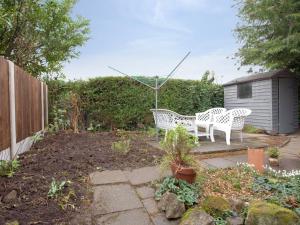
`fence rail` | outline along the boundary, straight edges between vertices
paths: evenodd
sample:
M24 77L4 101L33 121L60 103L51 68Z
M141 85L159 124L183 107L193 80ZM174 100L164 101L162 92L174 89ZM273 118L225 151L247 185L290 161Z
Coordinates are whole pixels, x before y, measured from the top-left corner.
M44 129L47 124L48 116L48 108L47 104L48 100L48 94L47 85L27 73L21 68L0 56L0 159L8 160L13 158L16 155L28 150L31 146L32 142L30 137L36 133L44 130Z

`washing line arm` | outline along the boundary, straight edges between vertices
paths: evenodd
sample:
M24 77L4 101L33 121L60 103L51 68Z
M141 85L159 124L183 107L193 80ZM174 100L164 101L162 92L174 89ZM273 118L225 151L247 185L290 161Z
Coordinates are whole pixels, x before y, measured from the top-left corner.
M114 68L110 66L107 67L110 68L110 69L115 71L132 79L150 88L154 90L156 89L156 88L149 85L135 78L134 77L122 72L117 69Z
M158 89L162 87L168 80L177 69L185 60L190 54L192 52L188 52L185 56L176 66L169 74L166 78L164 82L158 87Z

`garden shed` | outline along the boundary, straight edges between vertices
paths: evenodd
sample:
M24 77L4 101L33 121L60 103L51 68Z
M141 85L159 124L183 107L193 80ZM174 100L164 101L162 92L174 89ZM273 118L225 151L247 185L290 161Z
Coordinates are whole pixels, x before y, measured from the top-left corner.
M292 133L297 130L299 125L298 118L298 82L296 74L292 73L287 70L277 70L269 72L260 73L236 79L224 84L224 104L226 109L230 109L242 107L248 108L252 110L252 114L247 118L246 123L271 133L279 133L283 134Z

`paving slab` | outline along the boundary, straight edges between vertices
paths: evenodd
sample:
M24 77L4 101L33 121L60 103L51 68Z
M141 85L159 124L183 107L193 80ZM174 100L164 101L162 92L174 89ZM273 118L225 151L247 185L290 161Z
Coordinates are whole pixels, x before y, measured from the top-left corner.
M206 159L201 161L205 163L208 165L208 166L216 168L222 168L235 167L236 165L236 163L232 161L224 159L225 158L212 158L210 159Z
M130 172L128 170L127 175L127 176L129 180L132 185L139 185L146 184L153 181L160 179L165 176L170 175L170 173L169 171L162 175L158 167L142 167L144 168L135 169Z
M153 215L158 213L159 211L158 206L157 208L157 203L153 198L150 198L142 200L142 202L145 208L150 215Z
M90 182L94 185L101 185L106 184L121 183L128 182L128 180L124 172L120 170L114 170L112 171L109 170L100 172L99 171L91 173L90 176Z
M94 215L98 215L127 210L139 208L143 207L143 206L136 193L132 187L128 184L120 184L116 185L110 185L98 186L94 188L93 213Z
M284 170L290 171L293 170L300 170L300 157L295 155L284 153L286 154L281 154L279 160L279 169Z
M164 213L161 213L157 214L153 216L151 216L152 222L153 220L154 225L179 225L180 221L180 219L174 220L168 220L165 215Z
M153 198L155 194L155 190L153 188L146 186L142 186L144 187L140 187L136 189L137 192L140 198L145 199L149 198Z
M123 211L123 212L107 214L97 219L96 220L96 224L99 225L152 225L152 223L147 213L144 209L133 209L135 210Z
M224 159L231 161L235 163L246 163L248 160L247 154L242 154L244 155L236 155L232 156L224 157Z

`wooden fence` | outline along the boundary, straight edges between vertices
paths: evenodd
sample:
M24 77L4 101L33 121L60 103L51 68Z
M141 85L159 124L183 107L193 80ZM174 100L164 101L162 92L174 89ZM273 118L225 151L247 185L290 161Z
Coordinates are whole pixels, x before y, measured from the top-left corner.
M42 82L28 74L24 70L5 59L0 57L0 159L8 160L14 158L16 155L28 150L32 144L32 140L31 136L38 132L43 131L47 124L48 116L48 93L47 86Z

